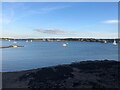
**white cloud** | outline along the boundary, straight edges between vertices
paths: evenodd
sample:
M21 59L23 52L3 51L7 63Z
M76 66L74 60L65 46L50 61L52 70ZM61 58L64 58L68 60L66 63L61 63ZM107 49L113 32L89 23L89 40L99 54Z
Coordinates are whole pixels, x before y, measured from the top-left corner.
M116 24L120 21L116 20L107 20L102 23L111 24Z
M52 38L57 37L66 38L64 37L69 38L117 38L118 36L118 32L114 31L115 32L109 32L109 33L104 31L104 32L90 31L84 31L72 32L74 31L68 32L67 30L53 29L34 29L34 31L38 32L34 34L37 34L39 38L39 36L47 37L51 37Z
M87 32L88 31L84 32L86 31L76 32L71 32L73 31L69 32L65 31L66 30L54 29L36 29L32 31L36 31L31 33L31 32L18 33L20 34L13 32L9 33L7 32L3 32L3 35L0 37L4 37L19 38L106 38L106 39L110 38L108 39L113 38L118 38L118 32L117 31L115 32L108 32L110 33L103 31L105 32L96 32L98 31L94 32L96 31L92 32L94 31L89 32L91 31Z
M47 34L64 34L65 32L63 30L55 29L35 29L34 31Z
M70 7L71 6L55 6L53 7L41 8L41 12L42 11L46 13L53 11L62 9Z
M118 32L108 32L110 33L103 31L105 32L99 32L95 31L97 32L79 32L76 36L80 37L79 36L83 37L92 38L108 38L106 39L111 38L117 38L118 36Z

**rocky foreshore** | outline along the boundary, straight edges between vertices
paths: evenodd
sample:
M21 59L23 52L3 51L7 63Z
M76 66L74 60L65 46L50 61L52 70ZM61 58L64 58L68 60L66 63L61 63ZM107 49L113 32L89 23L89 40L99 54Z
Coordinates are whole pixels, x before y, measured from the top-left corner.
M116 61L109 60L99 61L95 60L97 61L85 61L73 63L71 64L61 65L50 67L36 69L23 71L13 72L4 72L3 75L3 88L42 88L50 88L48 89L50 90L54 88L91 88L93 89L98 88L120 88L120 67L120 62Z

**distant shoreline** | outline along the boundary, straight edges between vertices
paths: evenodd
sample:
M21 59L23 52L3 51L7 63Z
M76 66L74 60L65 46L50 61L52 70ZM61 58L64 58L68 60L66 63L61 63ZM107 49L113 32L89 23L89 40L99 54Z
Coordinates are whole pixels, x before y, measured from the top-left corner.
M119 68L120 63L119 61L109 60L99 61L95 60L97 61L85 61L77 62L70 64L59 65L55 66L42 68L27 70L23 71L9 72L3 72L3 88L40 88L52 88L56 87L61 88L84 88L117 88L119 87L120 89L120 81L118 81L118 79L120 72L120 66Z
M113 41L116 40L117 43L120 42L120 39L100 39L90 38L41 38L35 39L31 38L25 39L21 39L7 38L0 38L0 40L4 40L9 41L9 40L22 41L26 41L27 39L28 42L32 40L33 41L42 41L55 42L62 42L60 41L64 42L68 41L66 42L71 41L87 42L98 42L105 43L103 42L111 43L115 42Z

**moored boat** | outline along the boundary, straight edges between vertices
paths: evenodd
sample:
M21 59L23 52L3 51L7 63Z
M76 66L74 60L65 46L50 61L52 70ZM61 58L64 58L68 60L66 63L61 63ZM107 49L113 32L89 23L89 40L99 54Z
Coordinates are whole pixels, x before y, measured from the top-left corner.
M117 45L116 41L114 39L113 45Z

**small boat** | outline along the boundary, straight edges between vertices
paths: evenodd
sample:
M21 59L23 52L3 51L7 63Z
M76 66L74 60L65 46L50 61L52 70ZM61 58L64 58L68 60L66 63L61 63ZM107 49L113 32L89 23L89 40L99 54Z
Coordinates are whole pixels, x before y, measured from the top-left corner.
M104 42L105 43L107 43L106 39Z
M23 46L15 45L11 45L6 48L14 48L25 47Z
M14 48L23 47L23 46L16 45L12 45L8 47Z
M66 47L68 45L65 43L64 42L63 47Z
M19 46L15 45L12 45L10 46L9 47L17 48Z
M65 43L68 45L70 43Z
M117 45L116 41L114 39L113 45Z
M25 41L28 42L28 40Z
M32 41L33 40L29 41L32 42Z
M18 42L14 41L13 44L14 42L14 44Z
M7 40L10 42L12 40Z

